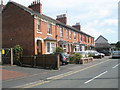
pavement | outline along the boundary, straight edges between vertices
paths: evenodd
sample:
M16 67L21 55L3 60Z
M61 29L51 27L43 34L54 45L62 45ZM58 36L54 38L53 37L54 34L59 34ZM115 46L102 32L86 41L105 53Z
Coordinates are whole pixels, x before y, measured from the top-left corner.
M105 58L101 59L96 59L92 62L86 64L80 65L82 64L70 64L61 66L61 69L59 70L52 70L40 68L34 68L26 67L14 66L16 65L12 66L9 65L5 66L0 66L1 70L0 68L0 72L2 72L2 87L5 88L11 88L27 84L33 82L35 82L39 80L47 80L45 79L56 75L57 75L72 71L77 70L83 69L84 68L95 64L106 60L106 59L110 57L106 56Z

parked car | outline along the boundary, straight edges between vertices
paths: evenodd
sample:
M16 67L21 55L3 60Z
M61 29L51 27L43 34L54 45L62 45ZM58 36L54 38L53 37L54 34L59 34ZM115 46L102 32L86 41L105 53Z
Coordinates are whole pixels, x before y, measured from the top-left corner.
M103 57L105 57L105 54L101 53L99 54Z
M64 53L57 52L53 54L59 54L60 56L60 61L61 65L68 64L69 62L69 55L68 55L65 53Z
M90 50L86 50L88 53L89 54L93 57L96 58L101 58L105 56L105 54L97 52L98 51Z
M120 51L113 51L112 54L112 58L120 58Z
M99 51L99 53L102 53L106 55L104 56L110 56L111 54L112 53L108 50L102 50L104 51Z
M81 57L88 57L88 52L86 51L80 51L75 53L79 53L83 56Z

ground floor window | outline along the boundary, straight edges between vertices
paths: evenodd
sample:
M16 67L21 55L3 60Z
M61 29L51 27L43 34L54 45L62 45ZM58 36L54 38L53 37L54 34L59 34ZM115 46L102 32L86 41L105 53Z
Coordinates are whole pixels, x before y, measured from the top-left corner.
M75 45L74 52L76 52L80 51L80 46L79 45Z
M47 52L50 52L50 42L47 42Z
M55 42L46 42L46 50L47 54L49 54L55 52L56 44Z
M63 49L66 53L67 49L67 45L65 44L59 44L60 47L63 48Z
M85 51L85 46L81 46L81 50L84 51Z

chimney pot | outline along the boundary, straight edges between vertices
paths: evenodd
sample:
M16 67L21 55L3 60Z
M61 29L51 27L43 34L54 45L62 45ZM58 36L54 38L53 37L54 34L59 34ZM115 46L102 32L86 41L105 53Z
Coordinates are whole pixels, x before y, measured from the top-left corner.
M35 0L37 1L33 1L33 3L28 7L35 11L40 12L38 13L42 13L42 3L41 5L40 0Z
M76 23L76 25L71 26L81 31L81 27L80 23Z
M35 4L38 4L36 2L35 0Z
M35 4L34 0L33 2L33 6Z
M58 15L56 20L57 20L65 24L67 24L67 19L66 14L61 14L63 15Z

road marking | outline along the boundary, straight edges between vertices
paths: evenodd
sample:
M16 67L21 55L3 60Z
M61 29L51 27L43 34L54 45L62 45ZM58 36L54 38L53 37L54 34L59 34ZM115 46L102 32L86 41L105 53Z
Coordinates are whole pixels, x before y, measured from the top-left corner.
M95 64L91 66L84 68L80 70L67 72L65 75L65 73L61 76L59 75L48 78L47 77L48 81L44 81L36 84L23 87L21 88L30 88L40 85L50 82L54 80L56 80L70 75L83 71L96 66L106 62L111 60L108 60L101 62L97 64ZM55 78L54 79L54 77L55 77ZM50 80L49 81L49 79L50 79Z
M47 78L47 80L55 79L55 78L66 75L67 74L69 74L73 72L74 71L70 71L70 72L65 73L54 76Z
M12 88L18 88L28 86L39 83L45 81L43 80L38 80L40 81L29 83L27 84L14 87Z
M106 71L93 78L85 82L84 84L87 84L88 83L101 76L108 72L109 71Z
M120 64L115 65L113 68L112 66L113 69L119 66Z
M51 82L49 81L45 81L35 84L24 87L22 88L29 88L40 85Z

